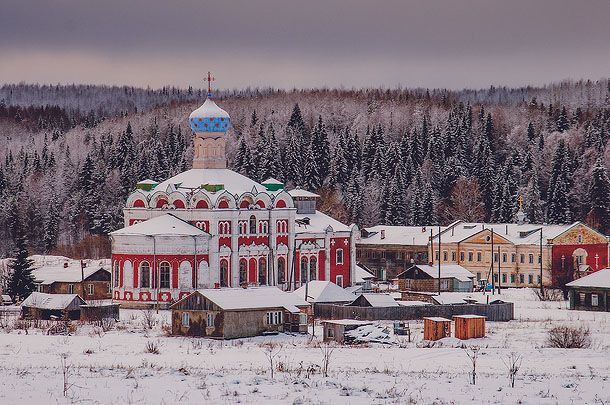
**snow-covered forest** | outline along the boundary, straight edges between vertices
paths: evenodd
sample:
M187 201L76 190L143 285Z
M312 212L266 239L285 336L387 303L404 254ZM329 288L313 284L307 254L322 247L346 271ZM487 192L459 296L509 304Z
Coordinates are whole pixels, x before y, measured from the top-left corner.
M564 223L582 219L603 232L610 232L608 167L610 163L610 80L563 82L539 88L495 88L459 91L416 89L322 89L300 90L253 89L217 92L217 103L231 115L233 124L228 133L229 166L260 181L272 176L290 185L318 191L323 197L319 208L345 222L367 226L378 223L423 225L449 222L455 219L513 222L522 195L525 210L531 222ZM164 88L157 90L122 87L86 86L48 86L19 84L0 87L0 257L10 255L20 234L27 237L30 253L57 253L77 257L96 257L109 255L107 233L122 226L122 206L138 180L149 178L159 181L190 167L192 138L187 122L188 114L205 100L205 92L193 89Z

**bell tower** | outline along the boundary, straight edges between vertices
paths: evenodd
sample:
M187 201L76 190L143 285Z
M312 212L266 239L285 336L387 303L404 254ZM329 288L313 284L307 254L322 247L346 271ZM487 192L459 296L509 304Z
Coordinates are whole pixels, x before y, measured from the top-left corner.
M227 167L226 154L226 140L225 136L230 124L230 117L228 113L216 105L212 98L212 94L211 83L214 79L209 71L205 79L208 83L208 90L207 97L204 103L190 114L189 119L189 123L195 137L194 142L193 169L224 169Z

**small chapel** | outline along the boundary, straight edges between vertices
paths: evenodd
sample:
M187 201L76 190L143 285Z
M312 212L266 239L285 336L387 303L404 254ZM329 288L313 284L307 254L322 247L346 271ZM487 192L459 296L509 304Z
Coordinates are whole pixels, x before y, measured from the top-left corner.
M123 210L125 227L110 234L112 254L112 298L126 308L156 304L167 306L198 289L213 288L243 288L266 285L276 286L286 291L293 290L312 280L331 281L342 287L350 286L354 277L355 265L355 243L358 230L356 225L348 226L316 210L319 195L300 188L286 190L284 184L272 178L260 183L227 168L226 145L231 122L230 115L216 104L208 84L207 100L187 117L194 137L192 169L160 182L143 178L129 196Z

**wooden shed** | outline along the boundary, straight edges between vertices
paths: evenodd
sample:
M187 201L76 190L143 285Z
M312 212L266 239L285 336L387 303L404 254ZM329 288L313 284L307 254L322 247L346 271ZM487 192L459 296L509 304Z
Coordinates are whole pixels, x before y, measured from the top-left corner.
M373 322L348 319L344 319L342 320L332 320L322 321L323 329L323 339L325 342L330 341L335 341L339 343L349 343L350 339L345 337L345 333L352 330L356 329L362 326L372 325Z
M48 320L54 318L69 320L76 320L80 319L81 305L85 304L84 300L76 294L50 294L34 292L25 299L21 305L21 315L23 319L37 319Z
M446 318L440 317L424 317L424 340L435 341L447 337L451 337L451 320Z
M485 322L486 318L483 316L475 315L454 315L453 319L455 323L455 337L459 339L464 340L468 339L475 338L485 337Z

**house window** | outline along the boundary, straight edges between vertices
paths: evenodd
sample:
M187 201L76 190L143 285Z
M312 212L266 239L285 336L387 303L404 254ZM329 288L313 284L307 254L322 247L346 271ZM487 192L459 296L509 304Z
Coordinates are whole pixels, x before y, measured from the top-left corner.
M596 307L599 305L599 301L598 294L591 294L591 306Z
M511 262L514 263L516 262L516 255L517 254L513 253L511 255Z
M454 251L451 252L452 260L454 263L456 260L456 252Z
M336 254L336 264L343 264L343 249L337 249Z
M106 284L108 285L108 294L112 294L112 286L111 288L110 283Z
M493 274L493 278L494 282L498 282L498 276L497 274Z
M341 275L337 275L336 278L336 284L341 287L343 287L343 276Z
M167 262L162 262L159 267L160 269L160 288L164 288L166 289L170 288L170 284L171 268L169 263Z
M448 261L448 253L447 251L443 251L443 261Z
M477 280L481 280L481 276L482 276L481 272L477 272L476 274Z
M542 256L538 255L538 262L540 265L541 261L541 257Z
M520 263L523 264L525 263L525 256L524 254L520 254Z
M512 274L510 276L510 282L513 283L515 282L515 276L516 275Z
M182 326L189 327L190 325L190 320L189 313L185 312L182 315Z
M119 286L119 275L120 277L119 265L118 261L115 261L114 264L114 286L115 288Z
M507 276L504 272L502 275L502 282L505 283L507 282Z
M262 285L268 284L267 283L267 270L266 257L265 259L264 257L259 259L258 266L258 283Z
M541 277L539 274L537 277L537 283L540 284L541 284Z
M530 274L528 276L528 282L529 284L533 284L533 276L534 275Z
M473 261L473 252L468 252L468 261L471 262Z
M519 282L523 284L525 281L524 275L522 274L520 274L519 277Z
M254 215L252 215L249 220L249 233L252 234L256 234L256 219Z
M464 254L464 252L460 252L460 261L461 261L463 262L465 257Z
M579 302L582 304L584 304L586 300L586 294L584 293L579 293Z
M505 263L507 262L507 255L508 254L504 253L502 255L502 262Z
M268 325L279 325L283 323L283 313L280 311L270 311L272 312L267 312L266 317L267 326Z
M308 262L306 257L302 257L301 259L300 266L300 279L301 283L303 283L307 282L307 278Z
M215 317L213 313L208 313L207 316L207 327L213 327L214 325Z
M477 252L477 261L480 262L482 261L482 256L481 252Z
M278 274L278 284L283 284L285 281L285 271L286 269L285 260L283 257L279 257L281 258L278 258L278 264L277 268Z
M311 257L313 258L310 258L309 266L310 274L310 280L316 280L317 278L317 258L315 257Z
M437 250L435 253L435 258L438 262L439 258L439 253Z
M533 264L534 257L533 254L529 254L528 260L529 258L529 264Z
M69 284L68 287L68 293L70 294L74 294L74 284Z
M149 288L150 286L150 266L148 262L142 262L140 265L140 287L143 288Z
M245 259L241 259L239 265L239 281L240 285L246 283L247 281L247 262Z
M88 284L88 295L94 295L94 284L90 283L92 284Z
M327 337L330 338L334 338L334 330L332 326L330 326L329 328L328 326L327 333Z
M493 260L494 262L498 262L499 258L498 253L494 253L493 256Z

